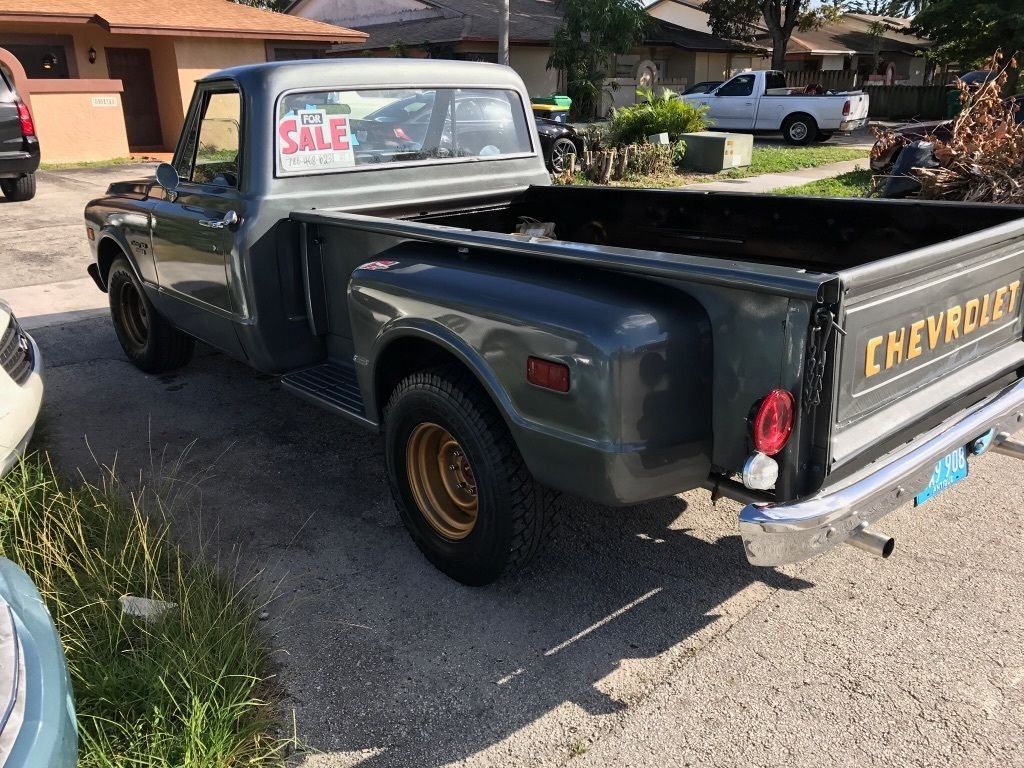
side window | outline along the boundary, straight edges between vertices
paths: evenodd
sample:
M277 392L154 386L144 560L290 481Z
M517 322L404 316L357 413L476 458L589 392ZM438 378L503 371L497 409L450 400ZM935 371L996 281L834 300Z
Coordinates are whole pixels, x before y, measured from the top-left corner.
M237 90L216 90L204 94L198 127L194 125L182 148L182 154L176 165L179 174L182 179L197 183L238 188L239 182L239 173L241 118L241 99Z
M741 75L734 78L721 87L717 92L719 96L751 96L753 92L755 80L755 75Z

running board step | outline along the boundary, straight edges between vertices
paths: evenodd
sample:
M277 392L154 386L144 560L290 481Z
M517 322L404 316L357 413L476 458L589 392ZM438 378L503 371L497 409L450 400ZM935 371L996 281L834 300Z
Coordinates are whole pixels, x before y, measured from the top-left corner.
M283 387L306 400L332 411L355 418L364 423L369 422L365 415L365 408L353 365L335 362L328 362L286 374L280 378Z

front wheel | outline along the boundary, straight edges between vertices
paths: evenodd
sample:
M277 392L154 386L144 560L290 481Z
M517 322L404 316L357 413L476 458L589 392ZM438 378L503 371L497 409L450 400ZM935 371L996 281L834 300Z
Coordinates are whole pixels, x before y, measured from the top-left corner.
M156 311L143 289L130 264L125 258L118 258L111 267L107 282L109 302L116 335L126 355L135 366L148 373L161 373L181 367L188 362L194 352L194 339L178 330Z
M456 366L447 366L412 374L396 387L385 410L385 449L389 484L402 520L417 546L437 568L459 582L476 586L488 584L503 574L521 569L537 552L552 529L556 493L540 485L530 474L500 414L472 376Z
M577 154L576 146L571 140L563 137L556 140L552 146L549 163L552 171L558 173L562 173L568 170L571 164L572 160Z
M814 119L808 115L793 115L785 119L782 128L783 139L790 145L805 146L814 141L818 133L818 128Z

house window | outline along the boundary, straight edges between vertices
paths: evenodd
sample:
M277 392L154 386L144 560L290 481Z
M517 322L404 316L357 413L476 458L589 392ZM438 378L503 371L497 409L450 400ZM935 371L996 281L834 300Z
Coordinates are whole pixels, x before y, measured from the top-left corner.
M25 69L27 77L33 79L66 79L70 77L69 59L66 47L59 43L46 44L5 42L0 39L0 47L6 48L16 57Z
M274 61L288 61L297 60L320 59L326 58L326 48L298 47L292 48L275 46L271 50L267 60Z

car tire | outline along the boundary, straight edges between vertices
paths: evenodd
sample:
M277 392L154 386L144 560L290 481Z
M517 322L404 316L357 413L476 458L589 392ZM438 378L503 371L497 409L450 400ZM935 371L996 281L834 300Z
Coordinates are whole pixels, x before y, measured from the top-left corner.
M562 173L568 170L571 161L570 158L577 156L577 149L574 143L569 138L562 137L554 140L549 154L548 163L550 170L556 173Z
M818 133L818 128L815 120L807 114L796 114L786 118L782 126L782 134L786 143L797 146L805 146L813 142Z
M148 373L162 373L182 367L192 358L195 345L194 339L171 325L153 306L128 260L119 257L112 265L107 278L107 287L112 319L116 335L128 359L138 368Z
M823 143L829 141L833 137L834 133L832 132L821 131L819 130L816 137L814 141L818 143Z
M0 190L6 199L12 202L21 202L31 200L36 195L36 177L34 173L14 179L6 179L0 180Z
M394 390L384 412L386 466L390 488L402 521L419 549L433 565L450 577L466 585L482 586L527 565L553 531L557 494L534 480L498 411L472 375L457 366L446 366L415 373L402 381Z

